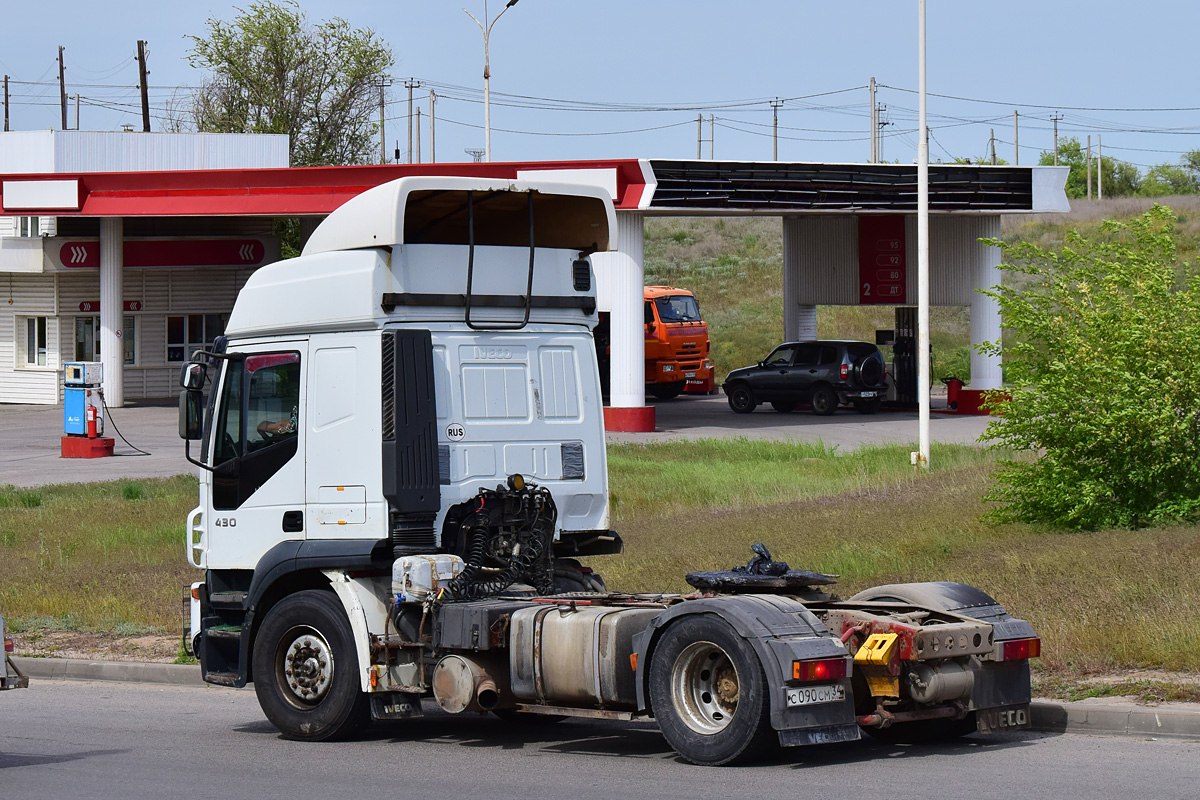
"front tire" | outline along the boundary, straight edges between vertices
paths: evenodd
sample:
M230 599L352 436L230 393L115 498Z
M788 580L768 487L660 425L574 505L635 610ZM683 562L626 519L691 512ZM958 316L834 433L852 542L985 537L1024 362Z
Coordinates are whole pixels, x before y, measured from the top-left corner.
M839 402L837 394L829 386L820 386L815 389L811 398L810 403L812 410L816 415L825 416L834 414L838 408Z
M699 765L721 765L763 756L777 749L778 740L771 726L766 680L761 664L751 645L725 621L712 614L688 616L671 624L664 632L653 653L649 685L652 709L665 739L686 760Z
M323 741L348 736L369 722L369 701L359 684L359 664L352 631L341 603L331 591L306 590L286 597L270 610L257 634L253 654L253 679L258 700L268 720L278 728L285 738L303 741Z
M651 394L656 398L662 400L667 400L672 399L680 395L684 390L686 386L686 381L680 381L676 382L653 384L651 390Z
M728 398L728 402L730 407L734 412L743 414L752 412L758 404L753 392L748 386L743 384L735 387L729 391Z

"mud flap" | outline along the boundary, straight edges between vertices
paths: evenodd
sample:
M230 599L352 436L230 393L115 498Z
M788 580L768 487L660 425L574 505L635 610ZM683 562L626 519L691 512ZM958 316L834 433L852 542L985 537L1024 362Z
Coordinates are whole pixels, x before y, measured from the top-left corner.
M423 716L420 694L404 692L380 692L370 694L371 715L373 720L400 720Z
M1029 729L1030 725L1030 707L1028 703L1004 707L976 710L977 729L979 733L987 734Z

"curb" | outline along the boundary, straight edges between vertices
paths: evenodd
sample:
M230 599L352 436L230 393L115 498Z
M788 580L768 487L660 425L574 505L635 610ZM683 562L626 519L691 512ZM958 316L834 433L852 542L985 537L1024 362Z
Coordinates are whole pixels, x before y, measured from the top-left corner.
M19 671L33 680L66 680L111 681L204 687L199 666L136 662L92 661L80 659L13 657L13 662Z
M1161 706L1151 707L1082 703L1036 701L1030 705L1031 730L1055 733L1122 735L1127 736L1162 738L1200 738L1200 712Z
M1167 738L1200 738L1200 712L1163 706L1148 707L1087 703L1036 701L1030 707L1030 730L1041 732ZM125 682L197 687L205 687L198 665L181 665L133 662L95 661L76 659L13 657L13 662L22 673L35 680L72 680Z

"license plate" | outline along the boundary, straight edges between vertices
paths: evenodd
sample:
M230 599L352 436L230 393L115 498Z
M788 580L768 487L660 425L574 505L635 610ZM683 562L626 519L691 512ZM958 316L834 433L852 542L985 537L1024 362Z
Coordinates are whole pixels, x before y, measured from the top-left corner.
M685 378L695 378L696 374L695 372L689 372L685 373Z
M823 685L819 686L792 688L786 688L787 703L788 707L845 701L845 688L841 685Z
M873 398L877 396L877 393L873 391L864 391L860 393L860 397L867 398Z

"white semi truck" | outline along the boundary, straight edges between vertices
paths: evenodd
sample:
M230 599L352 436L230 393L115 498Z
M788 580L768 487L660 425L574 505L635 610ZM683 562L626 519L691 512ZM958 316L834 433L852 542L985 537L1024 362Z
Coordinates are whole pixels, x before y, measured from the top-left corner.
M979 589L949 582L882 586L842 600L828 592L834 577L789 569L761 548L746 568L687 576L696 591L689 595L612 593L577 557L621 552L622 540L610 527L602 408L592 329L597 321L590 253L609 249L615 214L605 192L580 185L414 176L368 190L330 215L312 234L301 257L260 268L240 292L224 336L194 355L181 374L180 429L189 459L201 468L199 505L187 519L189 559L204 575L193 587L192 643L208 683L240 687L252 682L266 716L289 739L322 740L344 736L367 722L420 716L427 697L447 712L655 719L672 748L696 764L722 764L753 757L772 747L853 740L861 733L916 738L1025 727L1030 699L1029 660L1040 648L1034 630Z

